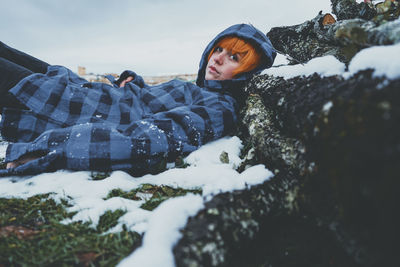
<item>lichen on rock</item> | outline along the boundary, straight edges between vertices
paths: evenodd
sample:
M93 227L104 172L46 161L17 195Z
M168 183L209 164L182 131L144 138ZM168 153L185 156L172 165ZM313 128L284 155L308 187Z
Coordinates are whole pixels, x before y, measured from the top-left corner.
M365 3L358 4L353 0L332 0L333 13L337 14L338 20L334 23L324 24L323 21L327 14L320 13L314 18L298 25L278 27L272 28L267 34L275 48L278 52L287 56L291 64L303 63L308 61L313 58L328 55L333 55L342 62L348 63L356 53L362 49L376 45L384 45L398 43L400 40L400 30L398 18L400 11L400 7L397 1L393 8L385 15L377 13L375 6L371 7ZM365 9L374 11L369 15L360 15Z
M246 100L240 114L240 137L245 143L245 147L254 154L253 163L263 163L275 173L274 177L263 184L243 190L217 195L205 204L205 209L192 218L182 232L183 236L174 249L177 266L395 266L397 243L400 235L397 211L400 165L400 80L373 76L373 70L363 70L348 78L338 76L322 77L316 74L288 79L266 75L257 75L245 86ZM274 46L280 51L292 57L292 63L305 62L314 57L331 54L346 63L361 49L372 46L396 43L400 42L398 22L398 2L388 10L390 18L386 20L378 17L382 14L371 5L348 0L331 0L338 22L321 24L324 14L302 24L286 27L273 28L268 34Z

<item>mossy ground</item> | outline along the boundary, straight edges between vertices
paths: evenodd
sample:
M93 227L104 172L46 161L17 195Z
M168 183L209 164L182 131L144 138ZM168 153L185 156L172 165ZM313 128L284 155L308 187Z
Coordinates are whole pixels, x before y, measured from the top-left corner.
M116 196L123 197L129 199L136 200L140 200L141 198L139 194L140 193L149 195L145 203L141 205L141 208L147 210L152 210L159 206L162 202L170 198L175 197L186 195L188 193L199 194L203 193L201 189L195 189L191 190L179 188L175 188L168 186L162 185L164 186L160 186L149 184L144 184L139 187L128 192L123 191L119 189L115 189L110 192L107 198L116 197Z
M0 266L71 266L75 265L90 266L112 266L131 253L141 242L141 236L135 232L123 231L119 233L105 234L103 233L116 224L119 217L125 213L121 210L107 212L101 216L100 221L96 229L90 227L90 223L76 222L69 224L61 224L62 220L70 218L74 215L66 211L69 202L57 203L47 195L39 195L26 199L10 199L0 198Z
M123 232L115 233L107 233L107 231L117 224L120 217L125 214L125 210L108 211L102 215L96 228L91 227L90 222L74 222L66 225L60 222L71 217L75 214L67 211L69 204L67 198L59 203L52 199L50 194L32 196L28 199L10 198L0 198L0 267L7 266L114 266L133 251L141 244L142 236L137 233L128 231L125 226ZM127 192L117 189L110 191L107 198L118 196L138 201L146 195L146 202L142 205L142 209L152 210L165 200L190 193L201 194L201 190L188 190L163 186L146 184ZM105 179L107 175L96 175L92 179Z

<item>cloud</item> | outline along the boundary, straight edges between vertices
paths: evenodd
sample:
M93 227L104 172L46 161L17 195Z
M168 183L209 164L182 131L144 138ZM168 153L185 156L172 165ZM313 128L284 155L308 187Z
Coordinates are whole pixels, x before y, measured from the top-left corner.
M103 0L92 1L64 0L57 1L49 0L18 0L7 3L0 11L2 41L8 44L53 64L65 65L76 71L77 65L85 65L89 71L102 73L107 72L119 72L124 69L133 69L139 73L148 75L161 73L196 72L202 51L213 37L228 26L238 23L250 23L266 33L271 27L297 24L314 17L320 9L329 9L330 0L287 0L283 2L260 0L247 1L239 0L222 1L206 0L201 1L187 0L174 0L170 1L152 0L148 1L130 0L111 1Z

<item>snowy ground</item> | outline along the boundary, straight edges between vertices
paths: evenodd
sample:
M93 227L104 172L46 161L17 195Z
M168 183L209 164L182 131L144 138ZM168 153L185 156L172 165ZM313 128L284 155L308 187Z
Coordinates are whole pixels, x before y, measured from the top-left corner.
M70 221L90 221L95 227L101 215L110 210L124 209L128 212L119 219L119 224L110 231L116 232L121 231L124 224L128 229L144 234L143 245L118 265L123 266L174 266L172 247L179 238L179 229L183 228L189 216L194 215L203 207L203 203L217 193L246 188L248 186L261 183L269 179L273 174L262 165L253 166L240 174L234 170L241 162L239 156L242 145L240 139L236 137L226 137L202 147L188 156L185 160L190 166L184 169L173 168L157 175L146 175L137 179L121 171L114 171L109 178L102 180L93 180L88 172L58 171L54 173L47 173L29 177L9 177L0 179L0 197L12 198L10 197L25 198L38 194L53 193L51 196L56 200L67 199L72 206L69 210L78 212ZM165 185L190 189L202 188L203 196L190 194L185 196L167 200L153 211L148 211L140 208L144 200L136 201L118 197L103 200L112 189L120 189L129 191L140 186L142 184ZM229 163L225 164L220 161L219 156L224 150L229 156ZM3 143L0 147L0 157L4 157L6 145Z
M119 264L121 266L174 266L173 257L171 247L180 238L179 229L184 226L189 216L196 214L203 206L204 201L210 198L213 194L245 188L250 185L259 184L269 179L273 175L264 166L260 165L252 167L240 174L233 169L240 164L239 154L242 144L238 137L227 137L206 145L189 155L185 160L192 165L185 169L170 169L158 175L148 175L138 178L134 178L124 172L118 171L112 173L110 177L103 180L95 181L90 177L90 172L77 172L61 171L43 174L31 177L12 177L0 179L0 197L14 197L27 198L36 194L51 193L53 198L58 199L69 197L72 205L70 211L78 211L71 221L91 221L95 227L102 213L108 210L124 209L128 212L119 219L119 224L111 230L119 232L124 224L131 230L144 233L143 245ZM342 75L347 78L360 70L371 68L375 69L374 75L379 76L385 75L389 79L395 79L400 78L400 44L395 45L375 47L362 50L353 59L346 71L345 65L331 56L316 58L303 65L298 65L274 67L262 73L290 78L299 75L309 75L317 72L323 76L336 75ZM188 189L202 188L203 196L189 195L168 200L164 202L152 212L139 208L143 201L135 201L117 197L103 200L112 189L131 190L145 183L157 185L166 185ZM219 156L223 150L228 152L230 161L227 165L220 162ZM6 145L2 144L0 148L0 157L4 157ZM277 62L283 63L283 58L278 58Z

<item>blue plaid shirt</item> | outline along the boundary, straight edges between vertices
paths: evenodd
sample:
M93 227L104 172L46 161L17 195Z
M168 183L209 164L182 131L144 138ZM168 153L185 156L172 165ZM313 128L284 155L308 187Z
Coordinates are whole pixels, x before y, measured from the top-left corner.
M27 154L41 155L37 159L12 169L0 170L0 175L33 174L60 169L109 171L116 170L124 170L138 176L148 172L163 159L170 161L181 155L186 155L206 143L231 133L235 129L236 117L236 103L233 95L236 90L240 90L244 83L252 74L272 65L275 54L266 36L250 25L241 24L230 27L215 38L206 49L201 60L198 78L196 84L175 80L157 86L147 86L141 77L130 71L125 71L118 81L112 80L112 84L87 82L65 67L59 66L50 66L46 74L34 74L25 78L9 91L30 110L4 109L1 124L1 133L4 139L11 142L7 149L5 162L14 161ZM265 59L260 67L251 73L247 73L233 80L223 81L205 81L204 76L207 58L211 49L219 39L228 35L235 35L250 40L264 52ZM122 88L118 88L119 81L130 75L135 78Z

